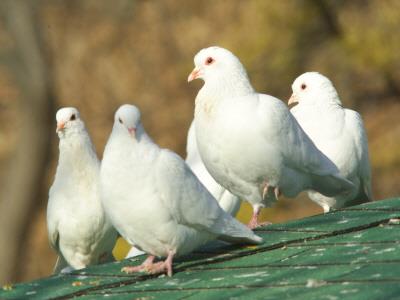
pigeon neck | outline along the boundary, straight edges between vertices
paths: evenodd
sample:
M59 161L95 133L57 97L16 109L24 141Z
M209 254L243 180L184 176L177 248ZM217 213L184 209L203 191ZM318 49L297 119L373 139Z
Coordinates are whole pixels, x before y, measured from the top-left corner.
M321 96L321 92L320 94L313 95L313 99L318 99L317 104L318 105L322 107L337 108L342 108L342 104L340 99L335 89L333 88L327 88L323 94Z
M212 80L206 81L202 89L205 94L212 95L218 96L218 98L227 98L225 97L233 98L245 96L254 93L254 90L246 74L230 74L229 78L223 77L218 78L218 80Z
M81 132L80 134L76 134L72 136L61 138L59 146L60 155L59 162L59 167L70 172L77 172L85 176L84 174L89 175L93 169L89 167L93 165L96 173L98 170L99 164L97 156L93 145L87 132Z
M125 134L125 140L120 140L121 146L121 154L124 156L130 157L135 165L138 164L142 164L153 160L159 150L159 148L147 134L144 130L142 126L139 126L136 131L136 137L134 138ZM121 145L129 145L128 147Z
M142 125L139 125L136 130L135 135L134 137L130 135L125 132L120 132L117 134L115 134L115 139L117 139L120 143L124 144L126 143L133 146L136 150L137 149L147 148L148 145L153 145L154 143L150 137L147 134L144 129Z
M149 149L153 147L154 147L155 144L151 138L145 133L143 133L138 141L138 145L143 149Z
M136 130L135 137L135 139L134 139L138 145L143 145L152 144L154 143L150 137L147 134L142 125L143 124L139 124Z
M331 98L325 99L323 99L319 98L318 101L310 102L305 101L301 104L305 106L303 107L315 108L322 111L323 110L329 110L342 109L343 107L339 99L339 101L331 100Z

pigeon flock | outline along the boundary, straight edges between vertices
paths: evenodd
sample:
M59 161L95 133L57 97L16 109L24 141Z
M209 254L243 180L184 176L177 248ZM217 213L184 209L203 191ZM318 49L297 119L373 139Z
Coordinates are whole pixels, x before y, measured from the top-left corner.
M126 273L143 272L173 276L173 258L187 254L210 241L218 239L228 243L245 244L259 244L263 240L251 230L266 223L260 223L258 219L261 208L273 205L281 195L293 198L303 191L325 211L372 200L371 179L367 138L361 117L357 112L344 108L329 78L315 72L304 73L294 81L289 104L296 103L291 109L280 100L272 96L255 92L244 67L236 56L228 50L220 47L209 47L198 52L194 59L195 67L187 80L203 79L204 84L196 96L194 119L188 132L186 161L172 151L159 147L146 132L141 120L141 113L135 105L123 104L115 113L113 127L105 148L102 161L98 160L93 144L76 107L61 108L56 115L59 144L59 159L54 182L50 188L47 212L47 224L50 243L59 256L53 272L66 272L113 260L112 250L119 235L135 247L127 256L145 254L149 255L141 265L124 267L121 271ZM247 226L234 219L243 199L253 206L253 216Z

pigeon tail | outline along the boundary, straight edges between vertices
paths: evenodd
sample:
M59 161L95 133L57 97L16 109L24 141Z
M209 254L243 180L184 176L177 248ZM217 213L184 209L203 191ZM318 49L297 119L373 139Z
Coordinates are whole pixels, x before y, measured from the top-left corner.
M355 188L352 182L337 174L332 174L330 175L323 175L325 176L317 175L312 175L312 189L328 197L338 196L337 195L349 193Z
M374 201L372 195L371 189L370 188L370 184L369 186L365 186L362 181L360 188L360 190L357 196L352 200L347 202L346 205L347 206L352 206Z
M65 259L64 260L63 256L59 255L57 258L57 260L53 270L53 274L57 274L61 272L61 271L69 266Z
M226 242L237 244L259 244L263 242L262 238L253 233L253 231L248 228L238 221L226 213L220 215L217 221L214 225L212 229L218 236L218 240L219 239Z

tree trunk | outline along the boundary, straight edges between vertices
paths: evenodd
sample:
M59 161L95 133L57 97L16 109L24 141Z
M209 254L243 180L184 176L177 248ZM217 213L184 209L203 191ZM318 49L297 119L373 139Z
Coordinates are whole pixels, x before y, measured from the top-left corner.
M9 169L2 190L0 204L0 283L13 282L18 275L21 253L26 250L23 246L26 240L25 235L32 221L34 211L38 206L38 200L43 188L43 180L49 159L50 151L50 138L52 133L53 107L53 86L48 54L44 52L43 42L40 33L40 26L37 15L40 3L35 1L11 0L2 0L0 4L3 20L7 30L14 41L14 52L8 55L7 60L14 60L12 72L20 92L19 97L19 119L20 123L18 143L14 154L9 164Z

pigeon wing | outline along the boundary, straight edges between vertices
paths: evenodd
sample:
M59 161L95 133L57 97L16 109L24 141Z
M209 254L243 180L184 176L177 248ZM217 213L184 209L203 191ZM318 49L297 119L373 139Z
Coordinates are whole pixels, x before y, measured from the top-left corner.
M156 182L157 186L157 190L162 191L161 198L164 206L168 208L173 218L180 224L194 228L200 231L205 231L218 236L224 240L232 242L245 242L258 243L263 240L257 236L250 230L222 210L214 198L197 178L183 160L176 154L168 150L162 150L160 156L156 170L158 176ZM171 180L164 180L167 178Z
M303 130L289 110L280 100L268 95L260 94L258 113L260 117L259 119L269 143L271 143L271 136L273 137L273 141L279 146L283 162L286 167L293 169L311 176L314 187L318 187L318 191L328 196L332 196L343 191L349 191L354 188L353 184L339 175L339 172L335 164L331 161L319 150L308 136Z
M265 131L269 131L274 130L273 134L279 144L284 161L287 166L301 171L318 175L327 175L337 172L336 166L324 155L319 151L311 140L301 127L283 102L278 99L268 95L260 94L259 106L258 113L260 117L259 119ZM268 116L272 116L273 120L269 119ZM270 132L266 137L271 135Z
M371 171L369 158L368 143L367 135L363 123L361 115L356 112L352 110L346 109L346 119L347 129L353 136L355 146L358 159L358 173L360 178L361 186L362 190L367 198L371 201L373 200L372 190L371 185Z

